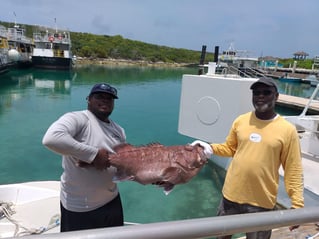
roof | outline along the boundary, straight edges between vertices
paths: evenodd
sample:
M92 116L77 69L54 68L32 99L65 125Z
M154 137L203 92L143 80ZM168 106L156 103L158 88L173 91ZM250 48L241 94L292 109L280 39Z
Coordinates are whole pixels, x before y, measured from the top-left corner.
M309 56L309 54L305 52L301 51L297 51L299 52L295 52L293 55L305 56Z

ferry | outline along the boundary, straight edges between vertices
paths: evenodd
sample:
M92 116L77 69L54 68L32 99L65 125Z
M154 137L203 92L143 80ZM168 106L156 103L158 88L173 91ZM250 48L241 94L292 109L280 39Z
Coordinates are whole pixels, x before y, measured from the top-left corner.
M35 46L34 50L33 48L32 61L33 67L38 68L47 69L70 70L72 67L72 62L71 41L70 32L66 30L62 30L54 29L56 30L49 29L39 28L39 30L33 33L33 39Z
M250 72L258 67L258 57L254 57L248 50L239 50L235 49L234 44L235 43L231 43L228 49L221 52L223 53L219 54L218 55L218 61L217 70L226 69L228 69L228 71L234 71L234 69L236 69L240 70L243 74L247 72L249 73Z
M17 67L26 67L31 66L32 61L31 60L33 50L34 46L32 39L26 36L26 34L25 29L21 27L15 23L14 27L11 27L7 29L8 34L7 32L8 39L9 49L8 53L10 61L15 62Z
M279 80L279 81L293 83L300 83L302 82L302 78L298 77L289 76L287 72L285 75L280 77Z
M10 67L12 64L9 59L9 55L8 54L9 48L7 36L7 32L5 27L1 25L0 26L0 74L3 74L9 71Z

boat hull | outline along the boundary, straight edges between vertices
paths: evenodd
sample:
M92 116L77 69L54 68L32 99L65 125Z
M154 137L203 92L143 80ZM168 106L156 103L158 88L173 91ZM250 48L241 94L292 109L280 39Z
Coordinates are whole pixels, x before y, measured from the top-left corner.
M60 216L60 181L32 181L23 183L0 185L1 202L5 205L11 205L15 212L11 216L12 221L6 216L0 218L0 238L14 237L17 232L16 236L29 235L31 231L40 232L42 229L44 234L55 233L60 232L59 220ZM12 222L16 222L19 227L16 228L16 224Z
M3 63L2 65L1 60L0 58L0 75L4 74L10 71L16 64L12 62L8 63Z
M32 59L32 61L33 67L37 68L48 69L55 69L68 70L72 68L72 59L70 58L52 57L37 56L33 56Z
M299 83L303 80L301 78L289 77L282 77L278 79L280 80L278 81L286 82L295 83Z

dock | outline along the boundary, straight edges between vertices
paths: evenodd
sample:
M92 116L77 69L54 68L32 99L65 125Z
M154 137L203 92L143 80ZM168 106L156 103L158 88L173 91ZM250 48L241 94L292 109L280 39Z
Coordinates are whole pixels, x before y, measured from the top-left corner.
M276 103L277 105L282 106L289 108L298 110L302 111L308 103L309 101L309 99L305 98L288 95L283 94L279 94L279 97ZM311 104L309 106L308 110L308 114L319 114L319 101L317 100L312 100Z

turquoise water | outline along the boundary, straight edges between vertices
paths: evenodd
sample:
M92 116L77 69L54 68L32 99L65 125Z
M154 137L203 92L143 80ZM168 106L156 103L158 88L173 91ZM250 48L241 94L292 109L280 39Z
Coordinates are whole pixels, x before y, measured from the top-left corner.
M282 82L277 80L278 89L280 93L288 95L297 96L306 98L310 98L315 88L309 84L303 83L296 83ZM317 95L315 99L318 99L319 96Z
M108 67L97 67L91 66L77 69L73 73L33 70L12 71L8 74L0 76L0 130L1 134L0 143L1 158L0 163L0 184L14 183L37 180L59 180L61 172L61 158L42 146L41 141L44 134L49 125L61 115L69 111L86 109L86 97L92 85L98 82L107 82L115 86L119 92L119 99L116 103L112 118L125 128L128 142L138 146L152 142L159 142L165 145L185 144L193 141L193 139L180 135L177 131L181 81L183 73L196 73L198 69L175 69ZM210 162L189 184L175 186L174 190L167 196L158 188L152 185L144 186L134 182L125 182L119 183L125 214L125 221L143 223L214 216L221 195L220 193L224 175L223 171Z
M119 99L116 103L112 118L125 128L128 142L138 146L152 142L159 142L165 145L173 145L191 143L193 139L177 133L181 80L183 74L196 74L198 69L184 68L175 69L167 68L107 67L90 66L77 69L70 73L66 72L43 71L30 69L10 72L0 76L0 150L1 154L0 167L0 184L15 183L37 180L59 180L61 172L61 158L42 146L41 142L43 135L50 124L61 115L69 111L86 109L86 97L93 84L100 82L106 82L115 86L119 92ZM221 196L221 190L225 172L210 162L193 180L184 185L179 185L166 197L161 190L152 185L144 186L134 182L123 182L119 184L122 197L126 221L140 223L145 223L174 220L214 216ZM309 98L313 90L309 85L299 84L298 85L278 82L280 93L290 94ZM284 109L280 109L281 113L285 114Z

